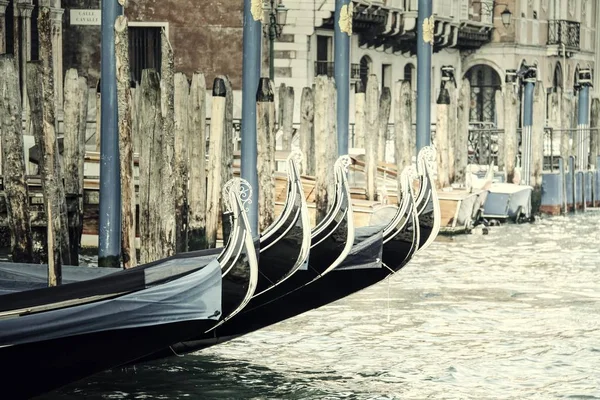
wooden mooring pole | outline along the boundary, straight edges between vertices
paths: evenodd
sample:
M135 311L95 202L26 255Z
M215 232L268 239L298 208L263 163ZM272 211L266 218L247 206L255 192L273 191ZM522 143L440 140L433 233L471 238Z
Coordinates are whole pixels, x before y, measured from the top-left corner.
M378 139L377 144L377 153L376 158L378 162L385 162L386 160L387 138L388 128L391 111L392 99L391 91L389 87L384 87L381 93L379 103Z
M378 130L379 122L379 93L377 76L373 74L369 76L366 89L366 127L372 127L374 130L373 134L365 134L365 168L367 195L367 199L371 201L375 201L377 197L377 165L378 163L377 154L379 138Z
M457 111L456 131L454 147L454 177L452 182L461 185L466 185L466 171L468 164L468 146L469 126L471 97L470 82L468 79L462 79L457 102Z
M204 74L194 72L190 90L190 99L188 104L189 144L190 157L189 172L189 189L188 198L189 210L188 215L189 227L188 246L191 251L207 248L206 235L206 206L207 198L206 175L206 86Z
M512 82L505 82L504 99L504 155L505 159L504 161L507 183L515 183L515 172L517 157L518 146L517 133L517 123L518 109L521 105L516 93L516 85Z
M189 135L188 106L190 99L190 86L184 73L176 73L174 85L174 114L175 165L174 169L176 197L175 199L176 245L176 252L179 253L187 251L188 245L188 203L187 198L188 194L189 152Z
M160 200L160 164L156 158L160 156L161 151L160 147L163 126L160 99L160 79L155 69L143 70L140 88L139 128L140 136L139 171L139 210L140 254L140 263L147 263L160 258L157 240L158 235L156 227L159 223L157 216L161 216L158 204Z
M333 196L333 192L335 185L335 181L333 171L335 160L337 157L337 137L335 129L336 119L335 107L332 107L335 102L336 96L333 81L324 76L318 76L315 80L315 92L314 100L315 116L314 120L315 128L315 141L314 145L315 151L315 191L316 213L316 223L320 222L326 215L330 202L330 196Z
M32 240L28 190L25 175L25 164L23 147L21 97L17 72L14 57L10 55L0 55L0 122L2 154L2 171L11 240L11 254L13 262L22 263L32 262Z
M576 114L573 107L573 93L571 92L563 91L562 96L562 105L561 124L560 128L562 129L560 149L560 153L564 160L569 160L570 155L574 155L572 151L571 141L573 133L571 130L573 126L572 123L572 114Z
M60 168L58 164L58 147L54 127L54 109L53 104L45 99L52 90L47 87L48 77L44 77L44 69L41 62L29 62L27 66L28 93L33 131L36 143L40 150L40 168L42 179L42 186L44 194L44 205L47 221L48 265L49 269L48 280L49 286L56 286L62 283L62 265L64 261L64 256L69 257L69 249L62 244L62 230L67 224L63 224L63 218L61 218L61 205L64 201L64 189L61 191L62 183L59 177Z
M395 121L395 157L398 174L398 185L401 185L400 177L401 173L406 167L411 165L415 147L414 136L412 133L413 99L411 85L410 81L398 81L396 84L396 98Z
M303 156L302 165L305 174L314 175L315 171L314 156L313 157L315 144L314 131L314 96L312 88L305 87L302 92L300 119L300 127L299 131L300 139L300 146Z
M175 254L176 240L175 200L174 157L175 138L174 131L174 54L171 45L164 29L161 29L161 51L162 55L161 70L161 101L163 113L162 141L160 151L160 177L161 181L160 204L160 227L159 234L161 251L161 257L168 257Z
M274 100L274 96L269 78L260 78L257 94L257 162L259 181L259 231L263 231L274 222L274 211L275 205L274 198L275 178L274 180L275 166L275 131L274 126L275 122L271 110Z
M350 144L353 147L363 149L365 148L365 125L366 111L365 107L366 99L366 89L363 83L360 80L355 83L355 120L353 140Z
M117 88L119 143L122 203L121 242L121 254L123 267L127 269L137 266L137 260L135 243L136 235L136 198L134 178L133 174L134 168L134 149L132 127L132 103L129 60L128 19L120 14L115 21L115 36L116 68Z
M220 78L216 78L213 84L211 121L209 141L208 181L207 196L206 219L206 235L207 245L210 249L216 247L217 233L221 209L220 204L221 197L222 167L222 153L224 136L226 112L226 96L227 92L224 80Z
M544 88L543 82L538 82L534 90L533 114L534 122L532 129L532 156L531 177L530 182L534 189L532 195L532 209L534 213L538 212L541 205L542 187L543 164L544 156L544 132L546 109L546 92Z
M437 113L435 143L436 147L437 161L437 182L436 182L438 189L442 189L448 187L450 183L449 178L449 148L448 144L450 140L449 126L450 96L448 91L443 84L437 101Z
M78 265L78 256L82 230L83 210L78 199L83 196L83 171L79 167L85 155L84 141L80 137L81 132L80 128L81 120L81 104L83 96L78 74L75 69L69 69L66 74L64 85L64 144L63 163L65 171L64 182L66 195L69 200L71 212L68 213L69 223L70 256L73 264Z
M285 84L281 84L279 91L279 108L280 112L279 117L279 129L283 132L281 144L282 151L291 151L291 147L293 131L294 105L295 101L294 87L286 87Z

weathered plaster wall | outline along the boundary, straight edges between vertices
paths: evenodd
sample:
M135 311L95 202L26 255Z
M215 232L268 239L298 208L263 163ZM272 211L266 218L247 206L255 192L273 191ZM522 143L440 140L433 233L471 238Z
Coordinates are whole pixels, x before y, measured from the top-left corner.
M174 49L176 69L190 76L196 70L202 71L210 84L216 75L224 74L229 76L235 89L241 88L242 62L243 1L238 0L132 0L126 12L131 21L158 22L168 22L170 39Z
M195 71L202 71L206 76L209 86L216 75L224 74L229 76L235 89L241 88L242 65L242 53L243 1L237 0L131 0L125 12L131 22L149 22L168 23L169 37L175 53L176 70L190 75ZM100 49L101 35L99 26L71 26L70 21L70 9L100 9L100 0L63 0L62 4L65 11L63 30L64 38L64 69L77 68L79 73L88 77L92 86L96 83L100 74Z
M87 77L90 86L95 86L100 76L100 45L101 39L100 26L85 26L71 25L70 14L71 9L100 9L100 0L62 0L62 6L65 10L63 17L63 66L64 72L71 68L76 68L79 74Z

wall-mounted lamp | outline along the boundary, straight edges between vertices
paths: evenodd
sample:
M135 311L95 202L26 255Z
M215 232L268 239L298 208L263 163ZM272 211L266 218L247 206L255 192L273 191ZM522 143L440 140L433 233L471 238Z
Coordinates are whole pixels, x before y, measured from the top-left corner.
M512 14L508 7L508 4L504 3L497 3L491 4L488 2L474 1L470 4L479 4L483 10L487 13L493 13L494 8L501 5L505 6L504 11L500 14L504 27L507 28L511 25Z

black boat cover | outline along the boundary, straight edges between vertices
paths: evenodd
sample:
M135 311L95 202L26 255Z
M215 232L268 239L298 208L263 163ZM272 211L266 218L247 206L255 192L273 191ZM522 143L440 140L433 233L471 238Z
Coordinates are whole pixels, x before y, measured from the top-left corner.
M384 226L368 226L355 229L354 243L347 258L340 266L336 267L335 271L353 269L378 268L382 267L383 231Z
M104 300L26 315L12 315L8 313L0 313L0 347L41 341L103 331L152 326L177 322L200 320L218 320L221 314L222 285L221 266L216 259L198 270L175 279L111 299ZM192 263L198 266L198 258L171 260L179 263L178 268L190 268Z

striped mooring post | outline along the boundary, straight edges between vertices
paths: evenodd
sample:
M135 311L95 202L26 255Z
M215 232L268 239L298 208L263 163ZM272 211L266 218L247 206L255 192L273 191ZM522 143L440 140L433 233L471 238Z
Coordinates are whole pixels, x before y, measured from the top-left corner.
M522 168L522 179L526 185L531 185L532 157L532 138L534 89L537 76L537 69L533 66L528 66L523 79L524 88L523 113L522 146L521 164Z
M577 171L583 171L588 169L588 163L590 124L589 116L590 114L590 87L592 84L592 75L590 69L581 69L578 73L579 100L578 101L578 121L576 141L577 154L576 167Z

